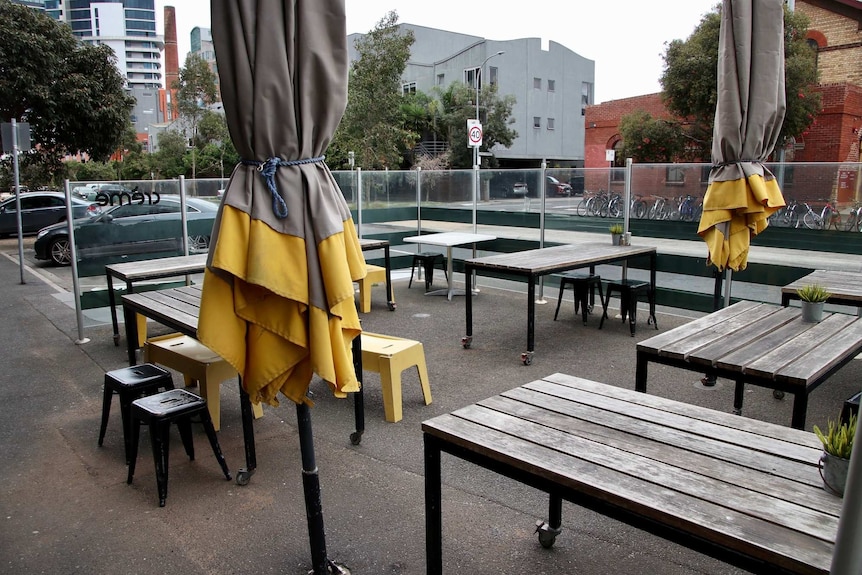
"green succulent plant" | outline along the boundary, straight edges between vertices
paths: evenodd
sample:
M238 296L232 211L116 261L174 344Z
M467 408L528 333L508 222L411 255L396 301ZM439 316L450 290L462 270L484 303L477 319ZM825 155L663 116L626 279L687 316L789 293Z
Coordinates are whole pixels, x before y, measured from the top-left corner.
M614 224L609 227L610 234L622 234L623 232L623 228L622 224Z
M809 302L826 302L832 295L826 288L818 284L809 284L797 289L797 293L801 300Z
M847 423L838 423L829 419L827 433L823 433L816 425L812 429L822 443L825 451L830 454L840 458L849 459L852 452L853 444L857 423L857 416L852 413Z

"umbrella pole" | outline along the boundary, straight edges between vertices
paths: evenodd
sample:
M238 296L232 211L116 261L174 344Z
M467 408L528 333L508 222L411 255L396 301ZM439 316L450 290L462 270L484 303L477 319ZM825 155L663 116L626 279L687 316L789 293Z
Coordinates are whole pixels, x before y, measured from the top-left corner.
M317 575L328 575L333 572L337 573L340 571L330 571L330 563L327 556L318 471L315 459L310 410L306 403L297 403L297 417L299 432L302 466L302 475L313 569L312 574Z
M243 434L245 455L246 459L246 467L240 469L236 475L236 483L239 485L247 485L256 468L256 450L253 425L253 414L250 399L242 384L242 379L240 376L239 381L240 403Z
M350 440L353 445L359 445L365 428L364 409L364 396L363 375L362 360L361 333L353 340L352 349L354 366L356 377L359 383L359 391L354 394L355 431L350 436Z

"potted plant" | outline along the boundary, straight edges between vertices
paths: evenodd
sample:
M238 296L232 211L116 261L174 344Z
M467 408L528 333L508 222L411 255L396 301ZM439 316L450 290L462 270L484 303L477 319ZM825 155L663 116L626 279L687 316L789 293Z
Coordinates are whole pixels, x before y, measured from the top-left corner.
M856 414L851 414L847 422L839 423L829 420L826 433L822 432L816 425L812 428L823 445L823 453L819 461L820 474L827 490L843 497L857 423L857 418Z
M622 224L614 224L609 227L609 231L612 236L612 245L620 245L620 240L622 236L624 230Z
M817 284L810 284L801 287L796 291L801 301L802 317L803 321L809 323L819 323L822 318L824 303L833 295L821 285Z

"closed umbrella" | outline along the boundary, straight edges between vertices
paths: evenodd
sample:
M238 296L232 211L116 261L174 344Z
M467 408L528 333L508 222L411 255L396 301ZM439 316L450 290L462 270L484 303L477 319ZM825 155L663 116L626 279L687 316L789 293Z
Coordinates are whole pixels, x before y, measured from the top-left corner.
M212 32L223 104L231 138L242 160L232 173L215 222L201 300L198 337L237 369L250 400L278 405L280 395L297 404L305 493L315 574L328 570L310 425L308 389L313 373L322 377L338 397L360 389L353 363L352 341L361 331L354 299L353 281L365 276L365 263L349 209L322 156L345 110L347 90L347 54L344 0L213 0L212 5Z
M709 262L721 271L727 268L737 271L746 268L751 238L766 229L768 216L785 204L776 179L764 164L777 143L786 110L784 66L783 0L724 0L722 5L717 77L718 88L713 137L712 154L713 167L710 172L698 233L705 241L709 250Z

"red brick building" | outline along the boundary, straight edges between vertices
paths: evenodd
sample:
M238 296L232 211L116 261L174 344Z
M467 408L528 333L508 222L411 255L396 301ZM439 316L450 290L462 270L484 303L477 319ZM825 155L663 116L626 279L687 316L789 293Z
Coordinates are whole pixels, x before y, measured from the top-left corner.
M794 9L807 15L810 20L808 41L817 47L823 109L809 129L797 141L786 159L797 162L859 162L862 133L862 2L855 0L796 0ZM657 93L606 102L585 108L585 168L607 168L606 150L620 148L619 120L625 115L636 110L644 110L654 117L670 117L662 102L661 94ZM624 159L618 157L615 164L622 167Z

